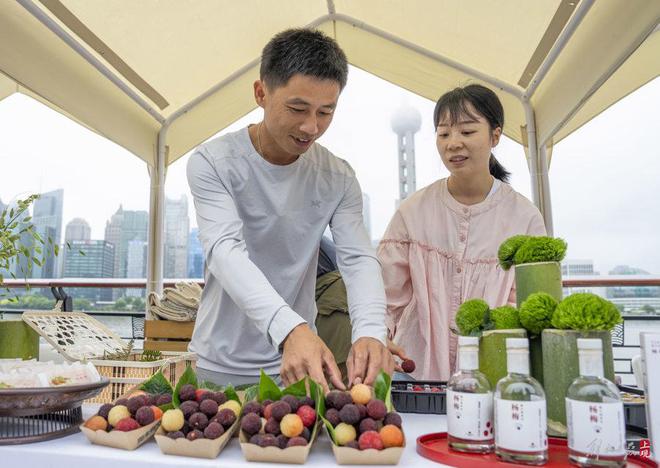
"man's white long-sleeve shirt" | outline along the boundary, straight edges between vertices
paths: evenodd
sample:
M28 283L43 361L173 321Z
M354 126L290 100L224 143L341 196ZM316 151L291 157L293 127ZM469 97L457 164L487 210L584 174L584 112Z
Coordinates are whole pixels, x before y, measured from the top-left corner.
M242 375L257 375L262 367L269 374L278 374L281 358L278 348L292 329L306 321L313 330L316 315L315 294L316 271L319 243L325 229L329 224L336 245L338 264L347 288L353 342L362 337L373 337L385 343L385 297L380 267L363 224L361 191L353 170L347 163L316 143L293 163L283 166L271 164L257 154L246 128L202 144L191 156L187 168L188 181L194 200L200 237L206 261L205 285L190 347L198 356L198 366L212 371Z

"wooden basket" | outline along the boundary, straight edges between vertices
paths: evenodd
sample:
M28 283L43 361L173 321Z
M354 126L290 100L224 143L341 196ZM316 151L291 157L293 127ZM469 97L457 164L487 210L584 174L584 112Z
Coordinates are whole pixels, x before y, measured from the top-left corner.
M162 352L162 359L154 361L140 361L141 351L131 353L128 360L109 360L103 359L104 354L125 350L128 344L103 324L85 313L71 312L27 311L22 314L22 319L69 361L88 361L95 365L100 375L109 379L110 383L99 395L86 401L93 403L109 403L123 395L131 388L149 378L160 369L174 386L188 364L195 368L196 354L188 352Z

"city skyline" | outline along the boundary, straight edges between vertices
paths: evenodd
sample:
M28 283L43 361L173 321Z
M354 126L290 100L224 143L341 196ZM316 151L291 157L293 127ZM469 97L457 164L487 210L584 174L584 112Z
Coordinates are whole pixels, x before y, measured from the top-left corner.
M620 264L631 264L660 275L660 255L654 247L660 226L660 205L655 194L655 182L660 176L660 167L655 140L660 127L648 103L660 100L660 79L655 79L620 101L567 138L556 144L550 155L550 182L555 236L564 238L569 243L569 255L578 258L593 258L599 271L608 271ZM6 170L27 177L6 177L0 189L0 197L6 203L28 195L64 187L67 191L67 204L64 208L64 220L81 215L89 222L94 239L102 238L106 220L120 204L131 210L146 210L149 203L149 181L145 163L127 151L26 96L14 95L0 102L0 127L5 131L0 148L0 159L7 161ZM415 156L417 189L448 175L437 154L432 118L434 102L411 93L358 69L351 68L348 83L342 94L333 123L319 142L353 166L363 192L370 194L372 238L379 239L393 215L398 197L397 136L391 129L391 116L405 102L419 110L422 117L421 129L415 136ZM522 146L503 137L495 151L496 158L512 173L511 187L526 197L531 198L530 175ZM185 169L188 155L167 168L165 195L175 198L188 191ZM261 109L256 109L212 137L234 131L261 120ZM191 227L196 224L192 200L188 198Z

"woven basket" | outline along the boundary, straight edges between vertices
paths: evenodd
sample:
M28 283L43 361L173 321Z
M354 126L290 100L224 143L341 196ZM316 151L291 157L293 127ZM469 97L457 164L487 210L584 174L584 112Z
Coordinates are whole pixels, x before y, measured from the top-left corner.
M99 321L84 313L72 312L27 311L22 314L23 320L69 361L88 361L95 365L100 375L108 378L111 382L99 395L86 401L90 403L109 403L123 395L131 388L147 379L162 368L164 375L174 384L189 364L194 368L196 363L196 354L188 352L162 352L163 359L144 362L139 360L142 352L132 353L126 361L109 360L103 359L104 354L113 353L125 349L128 345L121 338Z

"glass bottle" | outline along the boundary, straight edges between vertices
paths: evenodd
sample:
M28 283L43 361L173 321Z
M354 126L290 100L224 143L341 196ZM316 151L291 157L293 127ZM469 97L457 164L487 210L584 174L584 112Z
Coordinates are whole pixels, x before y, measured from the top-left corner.
M568 389L566 399L569 457L571 461L579 466L592 466L623 467L626 463L625 425L623 404L616 386L604 378L602 343L601 339L577 339L580 377L576 378Z
M486 377L478 369L479 338L475 337L460 336L458 340L458 356L459 370L450 379L447 385L447 408L448 442L451 449L463 452L480 453L488 453L493 451L494 447L493 424L493 396L490 385Z
M524 338L506 338L507 356L507 368L508 374L497 383L494 400L495 420L495 449L497 457L507 462L532 465L541 465L547 462L548 458L547 423L545 394L539 382L530 376L529 351L528 339Z

